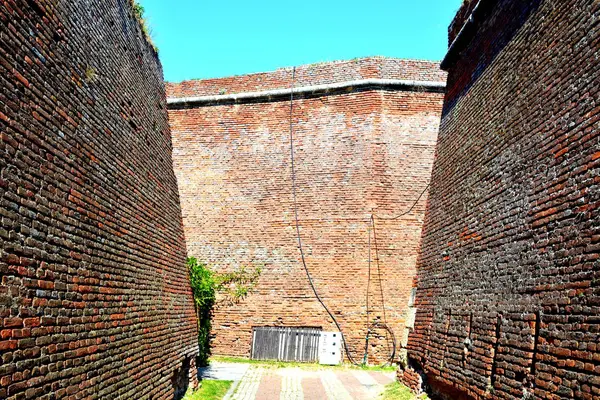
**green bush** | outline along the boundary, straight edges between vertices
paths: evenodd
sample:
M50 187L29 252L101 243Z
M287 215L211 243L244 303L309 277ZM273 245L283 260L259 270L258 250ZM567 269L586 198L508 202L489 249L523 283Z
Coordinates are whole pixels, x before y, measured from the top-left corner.
M392 383L387 385L384 392L379 399L384 400L427 400L430 398L425 394L417 396L412 393L409 388L396 381Z
M187 261L190 277L190 282L192 289L198 321L198 333L199 354L197 362L199 366L204 366L208 364L208 359L210 355L210 346L209 344L211 325L212 310L215 303L215 284L214 273L208 269L207 264L199 263L196 258L190 257Z
M212 313L214 307L217 302L217 293L221 299L219 303L226 305L236 304L252 292L261 273L261 268L255 268L250 272L243 266L234 271L219 274L210 270L206 264L200 262L194 257L189 257L187 261L197 317L199 334L198 338L199 354L197 361L198 366L207 366L210 355L210 336Z
M261 273L262 269L258 267L248 271L244 265L231 272L226 272L214 275L215 290L219 296L219 304L226 305L232 305L238 303L251 293L254 289Z

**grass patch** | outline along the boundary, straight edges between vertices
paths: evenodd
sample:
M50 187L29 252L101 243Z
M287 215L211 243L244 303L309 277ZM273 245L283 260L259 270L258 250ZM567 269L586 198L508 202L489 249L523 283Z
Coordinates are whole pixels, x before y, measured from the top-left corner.
M349 364L345 364L338 366L329 366L312 363L286 362L266 360L254 360L240 357L220 356L212 356L209 361L236 363L254 364L274 368L290 368L297 367L303 369L313 370L336 369L353 369L375 371L386 371L388 372L397 370L395 366L388 366L384 367L374 366L356 366Z
M198 390L194 391L188 391L182 400L221 400L225 395L229 389L232 384L232 381L214 380L202 380L201 385L202 385Z
M398 382L394 382L386 386L384 393L380 397L381 400L429 400L428 395L424 394L420 396L416 396L411 392L409 388L405 386Z

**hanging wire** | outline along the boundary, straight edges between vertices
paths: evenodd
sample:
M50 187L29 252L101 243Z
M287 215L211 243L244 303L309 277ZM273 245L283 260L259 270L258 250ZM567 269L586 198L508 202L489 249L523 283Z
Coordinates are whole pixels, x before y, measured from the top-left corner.
M373 214L371 217L371 222L373 230L373 239L375 254L375 258L378 276L380 287L380 293L382 302L382 306L384 321L384 323L388 323L387 322L385 307L385 303L383 291L383 287L382 283L380 266L379 259L379 254L377 242L376 228L375 223L375 218Z
M291 166L292 184L292 188L294 208L295 223L298 243L298 247L300 252L302 264L306 273L310 286L316 298L331 318L340 333L346 356L351 363L355 365L359 365L351 356L341 327L336 319L319 295L317 291L310 273L307 266L303 249L299 225L298 209L296 187L296 175L294 155L293 115L294 90L295 84L295 76L296 68L293 66L292 74L292 78L290 98L290 116L289 121L290 143Z
M408 210L396 216L379 216L372 213L368 222L368 277L366 299L366 313L367 333L363 363L367 363L369 335L372 329L380 328L387 331L386 342L389 351L389 343L390 337L392 342L392 348L388 360L385 364L391 364L394 359L397 345L395 336L392 330L388 325L385 307L385 299L379 259L379 252L377 242L375 219L388 220L396 220L408 214L412 211L429 188L429 182L419 196ZM309 284L316 298L335 324L340 333L346 356L351 363L355 365L360 365L351 356L344 334L338 321L323 301L317 291L307 265L303 248L299 224L299 217L297 197L296 166L295 168L293 117L294 108L294 93L296 74L296 68L293 66L290 96L289 125L292 189L295 223L296 232L301 261L309 282ZM380 292L382 304L383 319L383 323L377 321L372 324L369 319L370 313L369 299L371 275L371 228L373 232L373 240ZM336 218L337 221L348 220L362 220L359 218Z
M378 219L385 220L395 220L400 218L410 213L416 206L420 200L430 187L431 183L428 183L425 188L421 193L416 200L408 210L398 215L394 216L379 216L373 213L373 217Z
M378 278L380 289L380 294L382 303L383 323L375 322L368 326L368 336L370 333L371 327L379 327L385 329L389 334L386 338L387 347L389 352L390 346L389 340L391 335L392 347L388 361L386 364L390 364L394 360L397 345L394 333L387 324L387 320L385 304L385 299L383 287L383 282L381 275L379 252L377 241L377 237L375 219L386 220L396 220L410 213L416 206L420 200L430 187L430 183L429 182L408 210L395 216L379 216L374 213L371 214L370 223L373 233L373 241L375 253L375 259L377 268ZM370 279L371 262L370 255L371 238L369 231L369 281ZM364 359L367 360L367 349L366 347ZM367 285L367 299L369 295L369 285Z
M368 276L366 292L366 324L365 326L367 330L365 340L365 348L363 358L363 365L366 365L368 361L368 346L370 334L370 328L369 295L370 291L371 271L371 227L369 223L367 227L368 235Z
M385 326L387 326L387 320L385 303L385 299L383 287L383 282L382 282L380 265L379 252L377 241L377 236L376 232L375 219L374 215L371 215L371 221L373 232L373 239L375 254L375 258L377 270L380 292L380 294L382 305L383 321ZM386 334L386 344L389 352L389 338ZM395 348L395 342L394 345Z
M366 326L368 327L370 322L369 315L369 294L370 290L371 272L371 227L369 223L368 228L368 277L366 293L366 320L367 324Z

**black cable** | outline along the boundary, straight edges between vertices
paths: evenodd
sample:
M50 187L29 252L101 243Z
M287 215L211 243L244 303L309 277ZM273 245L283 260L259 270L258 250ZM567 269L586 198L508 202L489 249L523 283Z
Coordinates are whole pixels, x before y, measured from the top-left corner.
M365 349L363 357L363 365L367 363L368 351L368 345L370 333L369 304L370 283L371 277L371 234L370 230L371 228L369 223L368 225L368 278L366 292L366 329L367 329L365 341Z
M375 219L372 214L371 220L373 231L373 240L375 252L375 259L377 268L379 284L380 284L380 292L382 303L382 307L384 320L384 324L387 324L387 321L385 308L385 304L381 274L379 260L379 254L378 249L376 232Z
M293 67L292 74L292 80L290 98L290 116L289 120L290 140L291 167L292 179L292 188L294 208L295 222L299 249L302 263L310 285L315 296L319 302L331 318L338 329L340 333L345 352L348 359L353 365L358 365L351 356L342 330L338 322L320 297L316 289L309 271L307 267L304 254L299 226L299 222L296 189L296 176L294 156L293 131L293 107L295 80L295 67Z
M295 74L296 68L293 66L290 96L290 114L289 121L292 188L296 231L301 260L311 288L316 298L333 321L340 333L346 356L351 363L355 365L359 365L352 357L349 351L345 337L340 325L337 320L323 301L317 291L307 266L303 249L299 225L296 183L296 176L294 152L293 119L293 108L295 81ZM368 254L368 277L366 301L367 329L367 338L371 329L380 327L386 330L391 337L392 343L392 348L387 364L392 363L394 359L397 345L395 335L391 329L387 324L387 320L385 306L385 300L381 275L376 234L375 218L386 220L394 220L410 213L416 206L430 186L429 182L425 188L409 209L403 213L393 217L382 217L372 213L370 219L370 224L373 229L376 263L377 266L384 323L375 322L369 325L369 297L371 273L371 240L370 227L369 225ZM368 349L368 338L365 347L365 358L366 360ZM389 350L389 337L386 335L386 340ZM347 220L354 220L354 218L348 218Z
M429 182L416 200L408 210L396 216L390 217L386 217L378 216L374 214L372 216L382 220L393 220L398 219L403 216L408 214L415 208L419 201L429 188L431 184Z
M371 231L370 233L371 228L369 224L368 229L368 279L366 293L366 326L368 327L370 322L369 317L369 294L370 290L371 270Z
M387 326L387 321L385 305L385 298L383 288L383 284L381 276L381 272L379 258L379 252L377 242L376 228L375 223L375 219L372 214L371 220L373 231L373 240L375 252L375 258L377 269L378 278L380 291L380 295L382 304L382 308L384 325ZM389 351L389 339L386 334L386 344Z
M392 349L387 360L388 360L384 365L384 366L389 364L390 365L392 364L395 357L395 356L397 345L396 339L394 334L392 330L387 324L378 322L375 322L369 326L369 330L372 328L384 328L391 337L392 347Z
M385 298L383 288L379 259L379 254L376 231L375 218L378 218L384 220L395 220L410 213L416 206L422 197L430 187L430 183L429 182L408 210L396 216L390 217L380 217L373 213L371 215L370 222L373 232L373 242L375 250L375 258L377 269L380 288L380 294L381 298L384 324L376 323L369 326L367 322L367 335L370 334L371 327L381 326L388 332L391 337L392 343L392 349L387 364L391 364L394 360L397 344L395 336L393 332L387 324L387 320L385 306ZM370 241L371 237L369 232L369 282L370 284L370 271L371 267L370 262ZM386 334L386 342L388 349L390 348L389 338ZM368 348L366 346L364 358L366 361ZM367 286L367 300L369 293L369 284ZM368 314L368 300L367 302L367 316Z

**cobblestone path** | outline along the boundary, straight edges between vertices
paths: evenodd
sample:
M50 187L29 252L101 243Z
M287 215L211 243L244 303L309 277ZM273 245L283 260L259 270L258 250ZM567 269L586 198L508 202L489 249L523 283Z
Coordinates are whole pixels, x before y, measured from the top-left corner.
M394 378L394 372L386 372L343 369L331 369L315 370L296 368L274 368L259 366L250 366L237 384L235 389L226 395L225 400L361 400L377 399L386 384L393 382Z

